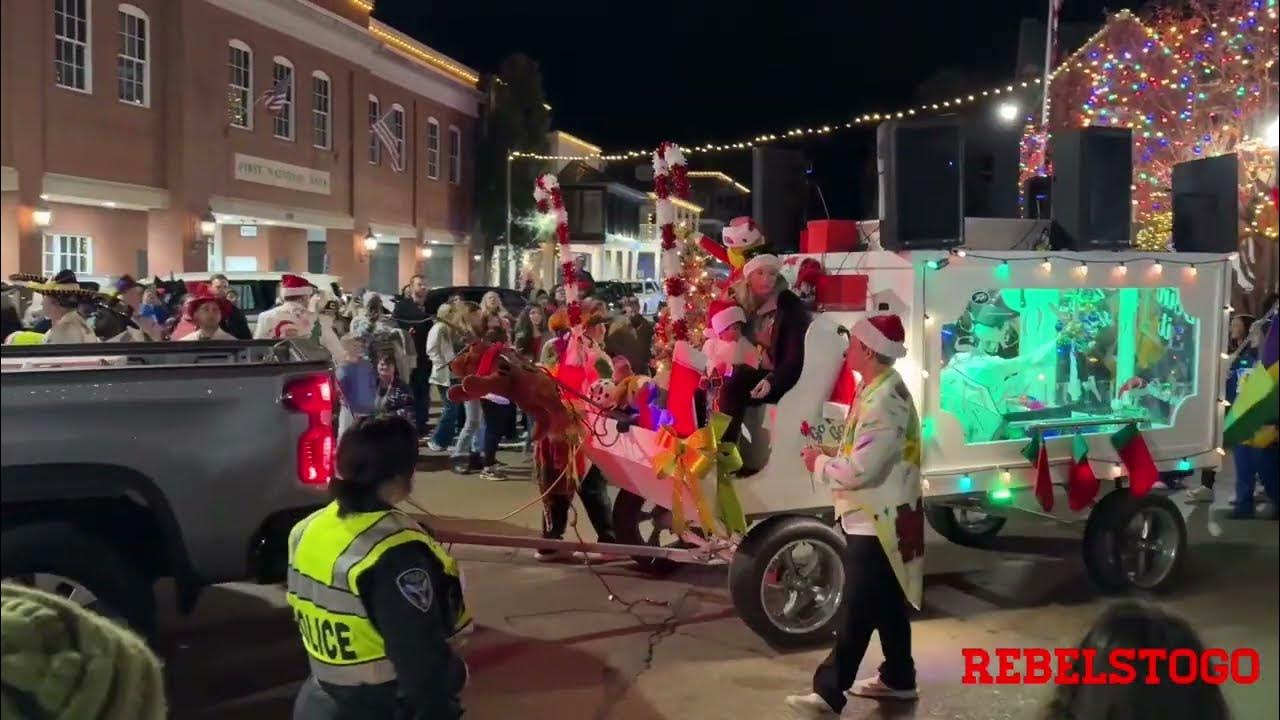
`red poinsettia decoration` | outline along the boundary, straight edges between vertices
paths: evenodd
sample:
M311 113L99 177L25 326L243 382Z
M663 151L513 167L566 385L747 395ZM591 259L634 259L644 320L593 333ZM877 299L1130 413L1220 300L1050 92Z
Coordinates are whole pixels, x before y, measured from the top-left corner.
M664 280L664 287L665 291L668 296L677 297L684 295L688 288L688 284L682 276L670 276Z
M812 428L807 421L803 421L800 428L801 433L804 437L808 438L812 438L811 431L812 433Z
M923 556L924 552L924 520L922 500L918 499L914 509L906 504L898 505L895 526L898 543L898 548L904 563Z

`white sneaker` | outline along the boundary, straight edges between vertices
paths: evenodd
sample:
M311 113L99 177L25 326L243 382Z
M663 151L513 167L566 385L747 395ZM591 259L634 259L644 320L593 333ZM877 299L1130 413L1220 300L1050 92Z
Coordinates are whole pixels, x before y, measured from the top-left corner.
M918 691L914 688L902 690L892 688L884 684L878 675L858 681L847 693L855 696L881 699L914 700L918 699Z
M1212 488L1201 485L1187 491L1186 496L1187 501L1191 503L1212 503L1214 499L1214 492Z
M795 716L802 718L815 720L835 718L841 716L822 697L815 693L810 693L803 695L790 695L785 698L785 703Z

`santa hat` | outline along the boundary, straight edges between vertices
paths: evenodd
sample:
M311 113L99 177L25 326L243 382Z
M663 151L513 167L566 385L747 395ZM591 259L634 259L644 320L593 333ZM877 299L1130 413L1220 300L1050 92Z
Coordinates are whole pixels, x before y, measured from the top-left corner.
M209 303L216 303L224 319L229 316L231 312L232 304L223 298L218 297L211 294L191 295L185 302L183 310L185 319L189 320L193 320L196 312L203 305Z
M313 285L300 276L292 274L284 274L282 277L279 293L282 298L301 297L306 297L311 295L315 289Z
M746 319L743 309L737 304L719 300L711 303L708 313L713 330L718 334L723 332L735 323L745 323Z
M770 268L776 271L781 269L782 263L779 257L771 253L763 252L753 256L743 265L743 276L748 276L756 270Z
M863 343L867 348L880 355L895 359L904 357L907 353L905 345L905 329L899 316L892 314L884 314L861 319L852 327L852 335Z
M722 240L725 247L733 249L743 249L763 244L764 238L753 219L746 216L742 216L733 219L722 231Z

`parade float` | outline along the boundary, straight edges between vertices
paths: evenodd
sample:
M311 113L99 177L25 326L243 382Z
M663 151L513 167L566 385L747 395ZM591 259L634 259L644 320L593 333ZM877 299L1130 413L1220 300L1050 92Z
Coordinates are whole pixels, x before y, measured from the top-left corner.
M513 373L515 359L496 355L480 392L535 383L553 384L560 398L545 426L566 439L618 489L613 512L617 544L441 531L442 542L584 550L632 556L642 569L657 573L681 563L727 564L734 607L753 630L777 646L800 646L829 638L843 597L842 536L834 527L829 489L814 482L800 459L804 444L837 445L858 379L842 376L848 328L862 316L891 312L903 318L909 354L896 364L916 401L921 423L924 508L884 508L897 524L929 524L951 541L973 546L991 543L1011 513L1023 512L1083 526L1082 554L1091 579L1105 590L1161 590L1174 582L1185 559L1187 534L1183 516L1168 498L1152 489L1161 474L1217 468L1225 403L1220 395L1234 256L1184 253L1019 251L826 252L784 256L784 275L814 306L800 379L777 403L753 408L739 444L721 443L725 417L695 408L705 360L696 349L706 322L701 272L688 254L707 239L663 224L662 199L679 191L679 150L664 146L655 160L669 306L658 322L658 395L645 397L639 412L620 412L571 359L549 374ZM536 191L545 211L563 221L553 177L546 176ZM580 302L570 294L570 349L582 339ZM743 464L762 469L743 475Z

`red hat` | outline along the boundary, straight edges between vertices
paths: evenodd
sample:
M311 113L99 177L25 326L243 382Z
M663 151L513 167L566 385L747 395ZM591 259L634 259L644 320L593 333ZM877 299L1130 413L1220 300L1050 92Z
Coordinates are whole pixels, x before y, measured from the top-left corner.
M717 334L722 332L735 323L745 323L746 319L743 309L735 303L722 300L716 300L709 305L708 314L712 328Z
M300 276L292 274L284 274L281 279L281 283L279 293L282 298L310 296L314 290L314 286L304 278Z
M722 231L722 241L727 248L742 249L762 244L764 239L753 219L747 216L742 216L733 219Z
M204 304L212 302L217 304L222 315L225 318L229 316L231 312L232 304L224 298L218 297L211 294L203 294L199 295L191 295L185 302L183 310L185 319L193 321L195 312Z
M896 359L904 357L907 353L905 345L905 331L901 319L895 313L862 318L852 327L852 335L877 354Z

